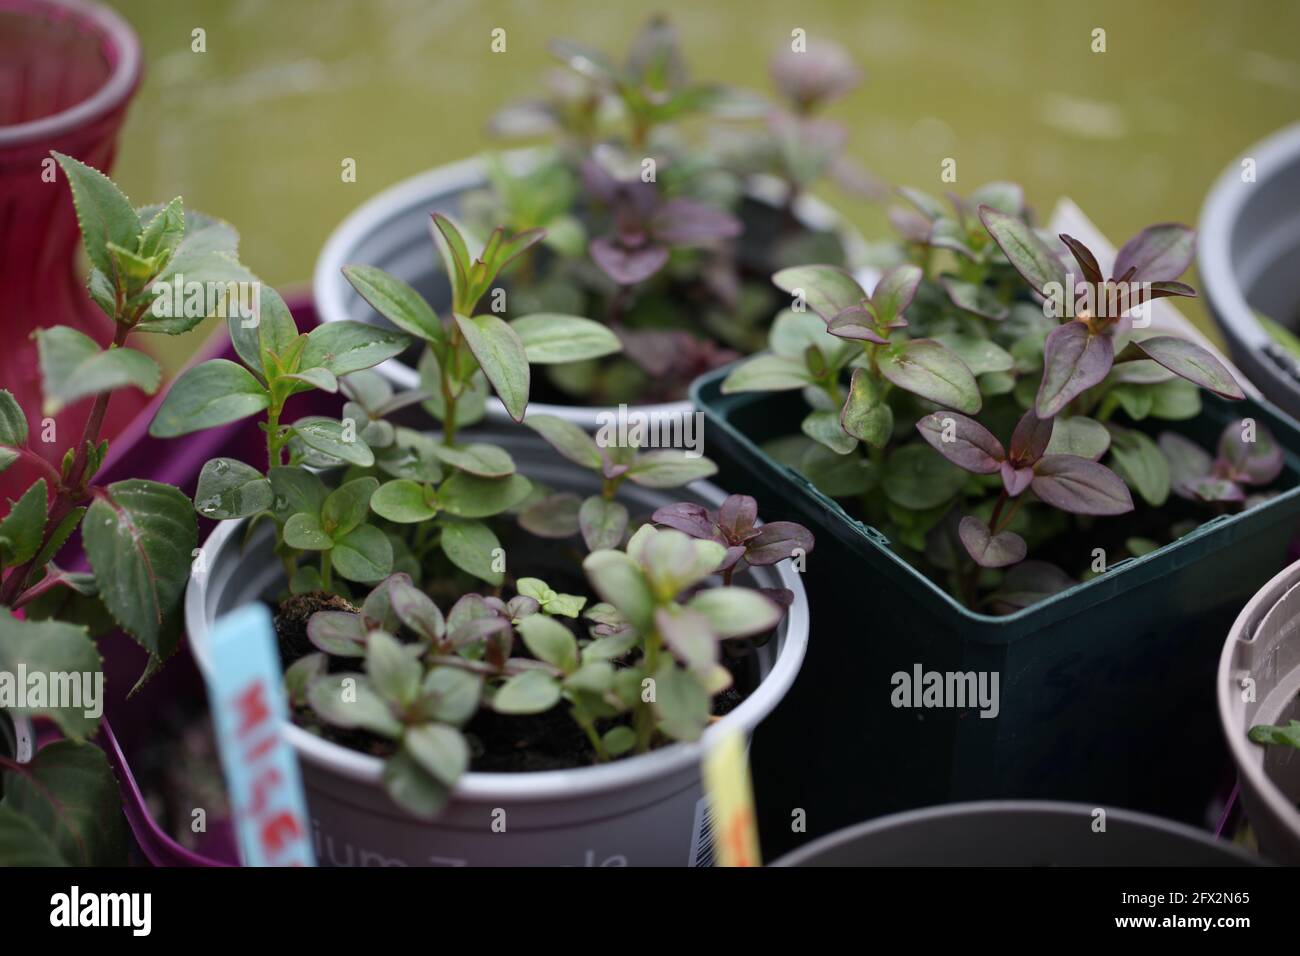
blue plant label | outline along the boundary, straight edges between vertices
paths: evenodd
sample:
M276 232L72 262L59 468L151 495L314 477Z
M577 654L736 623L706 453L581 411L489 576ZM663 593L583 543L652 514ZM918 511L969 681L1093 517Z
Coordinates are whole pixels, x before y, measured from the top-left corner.
M242 859L245 866L315 866L309 822L296 755L284 735L288 713L271 615L266 606L256 604L243 607L217 620L209 638L209 670L205 674L221 758L239 839Z

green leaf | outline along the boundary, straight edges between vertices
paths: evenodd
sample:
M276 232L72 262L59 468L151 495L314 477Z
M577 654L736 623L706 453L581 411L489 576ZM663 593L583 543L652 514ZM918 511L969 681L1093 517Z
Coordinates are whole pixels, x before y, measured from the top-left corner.
M975 376L989 373L1011 371L1015 363L1012 355L990 340L981 337L954 333L935 335L935 339L960 358Z
M455 320L468 346L512 418L517 422L522 422L529 395L530 373L525 347L518 334L503 320L493 315L470 317L455 314Z
M1063 262L1037 235L1032 228L1018 218L999 211L986 205L979 207L979 217L1012 265L1037 292L1049 298L1055 291L1057 304L1061 304L1061 297L1068 289L1066 270ZM1062 314L1064 310L1058 309L1057 314Z
M132 385L151 395L157 390L161 374L160 368L152 358L134 349L119 347L102 350L94 340L77 330L62 325L38 330L36 334L45 401L44 409L45 415L54 415L63 407L85 397Z
M482 677L455 666L445 666L432 668L425 676L421 689L421 711L431 719L456 725L464 724L478 712L482 688Z
M978 413L983 403L977 383L971 371L956 354L935 341L919 339L911 341L900 347L880 352L879 363L881 374L898 387L948 408L970 414Z
M875 448L885 448L893 433L893 415L891 407L879 399L878 390L868 370L860 368L854 370L845 402L839 414L838 423L844 433ZM806 426L803 431L808 434Z
M1050 440L1044 454L1068 454L1096 461L1109 449L1111 440L1110 433L1102 423L1084 416L1056 417Z
M324 529L318 515L303 513L299 513L291 516L285 524L283 533L284 541L289 547L301 550L320 551L331 550L334 545L332 538Z
M524 424L539 434L561 454L570 461L590 470L601 471L603 464L603 460L598 446L589 434L579 426L556 416L539 414L528 416Z
M886 461L882 479L883 487L887 497L896 504L914 510L935 508L949 501L960 492L967 479L966 472L948 461L927 444L911 443L895 450Z
M472 443L452 448L439 444L433 447L434 452L439 459L461 470L480 477L493 478L504 477L515 473L515 464L508 452L497 446L484 443Z
M402 644L383 631L372 631L369 636L366 645L366 672L371 685L383 698L401 712L416 702L423 676L421 664L404 650Z
M698 739L708 722L710 699L709 695L697 680L688 672L680 669L671 661L665 661L654 674L655 688L654 710L659 721L659 727L668 736L676 740L691 741Z
M270 468L269 477L274 496L273 507L277 521L286 521L291 515L301 512L315 516L319 515L328 492L320 478L313 473L297 467L278 466Z
M300 337L295 321L284 300L270 285L262 284L260 290L258 323L251 327L242 316L231 314L226 321L231 341L241 361L265 380L268 374L283 363Z
M590 551L615 548L621 543L629 522L629 514L627 508L619 502L610 500L598 495L593 495L583 500L578 513L579 528L585 543Z
M153 212L144 226L140 236L139 255L144 258L152 258L160 254L169 255L173 252L185 234L185 217L182 197L178 196L165 205ZM138 217L143 221L145 216L146 209L137 210Z
M386 760L383 767L382 778L385 790L394 803L418 819L431 820L437 816L450 798L450 789L426 771L407 750L402 749Z
M1155 507L1163 506L1168 497L1171 486L1169 463L1154 441L1143 432L1111 426L1112 441L1110 449L1114 470L1149 504Z
M800 367L804 367L804 358L809 346L825 353L829 350L837 350L841 343L828 334L826 322L813 312L796 312L791 309L785 309L777 315L769 332L769 345L776 356L795 360Z
M343 274L360 295L378 312L400 329L428 342L441 344L446 342L446 333L437 315L417 292L405 282L376 267L365 265L350 265L343 268Z
M162 438L176 437L239 420L267 408L270 396L252 374L241 366L224 359L214 359L191 368L172 384L149 429L151 436Z
M402 353L410 344L409 338L402 333L348 320L323 323L308 334L301 362L301 368L324 368L339 377L377 365Z
M579 659L577 641L567 627L547 615L533 614L519 621L516 627L526 646L535 657L558 668L567 675L577 668Z
M728 375L721 386L723 394L777 391L797 389L811 384L813 380L803 361L775 355L761 355L738 364Z
M758 591L742 587L724 586L701 591L686 604L688 608L702 615L707 619L714 634L723 639L756 635L774 628L782 618L783 612L779 606Z
M272 483L257 470L236 459L216 458L205 463L200 473L194 498L195 509L206 517L220 520L244 517L271 509L273 502Z
M8 867L58 867L72 865L61 854L52 839L41 831L32 820L0 802L0 858Z
M462 734L454 728L445 724L429 723L407 729L403 742L405 751L427 772L448 786L454 785L469 765L469 748Z
M427 501L424 486L412 480L406 479L398 479L385 483L376 490L370 501L370 507L377 514L384 518L398 523L411 524L428 520L437 515L439 509Z
M1177 378L1146 387L1152 399L1150 414L1156 418L1169 421L1179 421L1192 419L1199 415L1202 409L1200 394L1195 384L1183 378Z
M326 497L321 510L321 525L330 536L336 540L350 532L364 521L368 514L371 497L379 486L377 479L370 477L363 477L345 483Z
M487 525L476 521L445 521L442 526L440 544L444 553L453 564L470 574L494 586L501 586L504 577L503 572L494 568L495 558L494 553L501 547L497 537Z
M1300 750L1300 721L1292 719L1287 726L1254 725L1249 732L1249 739L1256 743L1289 746Z
M641 569L633 559L623 552L612 550L595 551L583 560L583 568L592 586L602 599L615 607L632 626L644 633L649 631L655 602L653 595Z
M515 474L505 478L483 478L464 472L455 472L439 487L437 496L438 504L449 513L463 518L479 518L492 516L508 510L523 501L531 492L532 484L521 475Z
M841 425L840 416L836 411L829 410L811 411L803 420L800 427L804 434L838 454L844 455L850 453L857 447L858 439L848 433Z
M492 700L492 706L495 711L505 714L533 714L547 711L559 702L561 694L559 684L542 670L530 669L513 676L498 690Z
M587 318L549 313L539 313L522 317L509 323L523 345L528 363L536 364L556 364L594 359L621 351L622 346L617 336L605 325Z
M91 264L108 276L117 275L116 267L107 249L107 244L111 242L128 249L135 249L141 232L141 224L133 206L127 198L104 174L62 153L54 152L52 154L68 178L87 256Z
M343 577L351 581L363 583L373 583L381 580L391 573L393 562L393 552L391 542L381 530L373 525L362 524L340 538L335 538L331 554L334 568Z
M639 454L632 465L625 474L628 479L641 486L653 488L675 488L696 480L709 477L717 473L717 467L710 459L701 456L691 457L684 450L663 449Z
M197 529L191 503L178 489L156 482L131 479L98 490L82 524L82 540L104 603L116 621L149 652L165 660L179 640L179 630L166 626L179 609L197 542Z
M79 691L84 685L82 675L99 673L102 668L101 658L85 627L54 620L22 620L15 618L7 608L0 607L0 671L15 679L21 665L31 675L39 672L49 675L62 673L76 675ZM78 741L88 739L98 728L98 719L86 716L86 711L92 709L89 702L83 699L82 706L50 706L50 697L43 706L6 708L19 715L50 718L66 736ZM58 684L57 678L50 676L51 685Z
M40 549L43 541L48 502L48 493L45 479L41 478L31 485L16 502L12 502L8 515L0 523L0 566L16 567L24 564L33 558Z
M126 822L121 809L121 798L116 780L104 752L93 745L64 740L51 743L39 750L29 764L4 775L4 808L26 818L53 843L63 861L76 866L125 866L128 842ZM6 865L15 862L5 857Z
M604 734L602 741L606 751L612 756L616 757L626 753L634 747L636 742L635 732L629 727L621 725L610 729Z
M28 435L28 428L26 416L11 392L5 389L0 389L0 445L14 447L20 447L25 446Z
M388 705L363 674L353 673L327 674L315 680L308 686L307 697L313 710L320 718L333 725L345 728L361 728L391 739L398 739L402 733L402 725L394 718Z
M370 448L356 433L355 425L347 426L342 422L318 416L311 416L297 420L292 426L293 433L299 437L305 445L330 457L367 468L375 463L374 455Z
M235 317L238 322L250 321L254 305L250 300L257 278L237 260L234 252L212 247L223 245L224 228L213 228L185 237L169 262L165 274L157 277L147 291L155 297L135 328L136 332L177 335L190 331L205 319L218 316Z

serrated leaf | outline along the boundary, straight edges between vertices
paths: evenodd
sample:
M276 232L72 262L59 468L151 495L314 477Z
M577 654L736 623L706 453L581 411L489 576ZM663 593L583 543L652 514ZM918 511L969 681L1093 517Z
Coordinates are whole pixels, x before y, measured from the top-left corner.
M33 558L40 549L43 542L48 503L48 492L45 478L40 478L25 490L16 502L12 502L8 513L0 523L0 566L16 567L24 564Z
M0 445L14 447L22 447L26 444L28 433L28 426L25 414L10 391L0 388Z
M103 601L115 620L147 650L165 660L179 641L179 630L168 626L179 609L197 542L197 529L191 502L178 489L155 482L131 479L114 483L98 491L82 523L82 540Z
M103 662L85 627L57 620L19 620L6 608L0 607L0 671L15 679L21 666L30 675L38 673L49 675L65 673L92 675L101 671ZM81 700L82 706L72 706L60 700L60 706L53 706L53 697L48 697L42 706L6 706L15 713L33 717L46 717L53 721L63 733L74 740L85 740L95 733L99 719L85 716L91 701Z
M63 153L53 152L52 154L68 178L87 256L91 264L108 276L116 275L116 266L106 246L111 242L128 249L134 249L141 232L141 224L134 208L125 195L102 173Z
M132 385L151 395L156 392L161 375L160 367L152 358L137 350L125 347L117 347L104 350L90 337L70 327L57 326L37 330L36 335L45 402L44 407L45 414L54 415L62 408L80 399Z

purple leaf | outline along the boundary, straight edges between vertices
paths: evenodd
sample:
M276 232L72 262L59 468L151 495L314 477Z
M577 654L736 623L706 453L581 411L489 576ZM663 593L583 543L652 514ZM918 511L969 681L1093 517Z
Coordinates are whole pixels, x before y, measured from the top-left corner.
M1268 485L1282 473L1284 462L1283 453L1270 431L1261 424L1253 421L1249 429L1245 422L1235 422L1228 425L1222 432L1218 446L1218 457L1227 463L1229 471L1228 477L1235 481L1257 486ZM1245 440L1249 433L1252 441Z
M1242 400L1245 395L1227 368L1212 354L1203 348L1186 340L1172 336L1156 336L1139 341L1135 340L1131 344L1139 351L1167 369L1199 386L1229 399Z
M1187 269L1193 259L1195 247L1195 233L1185 225L1166 223L1147 227L1127 242L1117 255L1112 275L1120 278L1133 269L1128 281L1139 282L1158 282L1175 279Z
M755 535L754 524L757 518L757 504L753 496L734 494L728 496L719 508L717 524L729 541L742 542Z
M861 83L863 75L845 49L830 41L820 40L812 49L796 52L785 43L769 62L769 72L774 86L786 97L802 110L841 96L853 89Z
M518 515L518 523L526 530L539 537L550 539L563 539L571 537L580 531L578 516L581 501L577 495L568 493L550 495L531 505Z
M653 523L681 531L691 537L704 540L719 540L720 537L708 512L703 506L688 502L681 502L659 508L651 515Z
M1073 586L1076 582L1058 567L1049 563L1030 560L1017 565L1007 572L998 591L989 600L997 610L1007 613L1027 607Z
M1179 496L1186 499L1195 499L1197 496L1192 487L1194 483L1209 476L1213 463L1210 454L1198 445L1181 435L1167 431L1158 435L1157 444L1169 464L1171 483L1171 489Z
M1024 467L1017 467L1008 461L1001 464L1000 470L1004 488L1010 497L1017 497L1029 487L1034 477L1034 469L1028 466Z
M847 395L839 417L840 424L845 433L866 443L874 448L884 448L892 435L894 421L891 407L880 399L879 391L869 371L863 368L856 368L852 375Z
M1081 322L1069 321L1053 330L1047 337L1044 346L1044 371L1036 401L1036 411L1040 418L1051 418L1065 408L1075 397L1103 380L1112 368L1114 357L1113 343L1109 337L1093 333Z
M950 461L967 471L977 474L991 474L997 472L1006 454L1002 445L995 436L977 422L954 412L940 411L923 417L917 423L917 428L921 435L933 448Z
M590 551L597 551L617 548L622 541L629 519L627 508L619 502L609 500L599 495L592 495L583 501L579 511L579 527L585 543Z
M666 264L669 258L669 251L665 246L651 243L635 248L626 248L616 240L608 237L598 237L590 241L589 251L592 258L604 273L620 285L629 286L642 282L654 275Z
M1009 457L1018 463L1031 464L1042 458L1051 439L1054 428L1054 418L1040 418L1033 409L1028 409L1019 420L1011 437Z
M932 222L914 210L906 207L896 205L890 207L887 212L887 216L892 226L906 242L928 243Z
M860 307L851 307L840 313L828 323L828 331L833 335L846 339L872 342L876 344L888 344L888 340L880 335L872 326L874 319L868 311Z
M1059 237L1069 250L1078 264L1085 279L1094 285L1100 285L1104 278L1100 268L1092 252L1080 241L1062 232Z
M316 611L308 621L306 630L309 641L318 649L333 656L364 657L365 628L360 614L342 611Z
M884 273L876 285L870 300L875 310L877 323L884 326L891 325L897 317L901 316L912 302L918 289L923 276L922 270L917 266L910 264L903 264L891 268Z
M1231 480L1221 478L1205 477L1189 482L1188 489L1194 499L1210 502L1243 502L1246 496L1244 489Z
M1024 559L1027 553L1026 542L1018 535L1007 530L994 535L984 521L972 516L961 518L958 534L969 556L981 567L996 568L1017 564Z
M1071 455L1049 455L1042 458L1034 468L1035 474L1031 486L1034 493L1040 500L1061 510L1077 514L1108 515L1122 514L1133 510L1131 495L1126 485L1114 472L1097 462Z
M982 222L1013 266L1035 290L1050 299L1053 291L1063 293L1067 291L1065 267L1061 260L1038 236L1031 227L1019 219L1001 212L987 205L980 205L979 214Z
M1197 297L1196 290L1185 283L1174 281L1151 282L1146 289L1147 294L1143 297L1139 292L1138 302L1147 301L1170 296L1189 297Z
M681 607L670 608L662 607L653 612L656 629L677 658L689 669L703 670L716 662L718 654L718 643L709 620L697 611Z
M805 554L810 553L814 547L814 537L807 529L797 523L781 521L762 524L757 536L748 542L745 554L746 561L753 566L764 566L773 564L790 557L798 550Z
M677 197L665 203L654 213L651 223L651 231L657 240L672 246L689 246L703 244L740 235L741 222L727 212L705 204Z

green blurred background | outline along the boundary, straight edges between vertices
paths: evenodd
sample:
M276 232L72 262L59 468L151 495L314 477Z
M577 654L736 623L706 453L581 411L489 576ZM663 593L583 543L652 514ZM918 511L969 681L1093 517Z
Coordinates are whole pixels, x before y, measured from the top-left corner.
M867 70L867 84L829 111L850 128L850 153L886 182L941 192L940 161L956 158L959 193L995 177L1020 181L1043 213L1062 195L1073 197L1110 238L1121 241L1147 223L1171 219L1193 223L1212 180L1246 146L1300 115L1300 3L1290 0L1252 3L1032 0L983 3L900 0L663 0L653 3L600 0L309 0L112 0L141 35L147 67L125 130L115 176L137 203L184 194L187 204L233 221L243 236L242 257L260 276L282 288L309 281L315 257L332 229L363 200L406 176L487 148L482 122L505 101L534 93L550 60L544 43L556 35L621 53L641 20L657 10L672 16L696 77L767 90L767 57L797 26L845 44ZM871 238L885 235L883 209L828 189L823 193ZM199 336L168 342L170 365L198 346ZM342 183L339 164L345 156L357 160L357 182ZM490 33L505 28L507 52L490 52ZM205 29L207 52L191 52L191 31ZM1205 311L1195 302L1186 311L1202 328L1210 328ZM1091 52L1095 28L1106 30L1106 53Z

